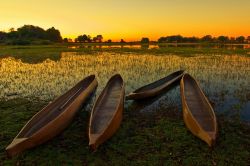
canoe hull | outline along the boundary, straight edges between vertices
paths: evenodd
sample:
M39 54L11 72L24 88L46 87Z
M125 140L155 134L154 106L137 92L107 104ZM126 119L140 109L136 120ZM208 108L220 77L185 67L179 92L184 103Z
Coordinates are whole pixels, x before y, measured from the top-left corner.
M119 128L122 121L122 117L124 116L122 116L124 109L124 104L122 101L119 106L119 108L114 116L114 117L111 122L109 126L108 126L106 130L102 135L98 136L98 140L97 138L96 140L92 142L90 137L90 141L89 146L90 144L91 149L95 150L97 149L99 145L103 144L103 143L114 135Z
M199 123L194 117L191 112L185 98L185 91L184 87L185 85L184 78L185 74L181 80L181 85L180 87L182 104L183 118L186 126L191 132L191 133L205 142L211 147L212 146L214 146L216 138L217 132L217 127L216 118L214 114L213 114L215 119L214 121L215 129L212 133L204 130ZM212 107L209 103L207 99L206 99L210 107L211 110L212 108ZM206 98L204 94L201 89L200 89L205 98ZM195 81L197 84L199 86L197 82Z
M148 90L146 90L142 92L136 92L137 90L131 93L126 96L126 100L140 100L154 97L162 93L170 87L175 84L179 82L181 79L184 73L184 71L179 71L175 72L166 77L166 78L176 73L179 73L176 77L161 85L155 88ZM145 86L149 86L154 84L155 83L151 83L151 84Z
M184 108L182 109L183 111L183 117L186 127L189 129L191 133L205 142L211 147L212 146L214 146L216 137L217 136L211 137L204 131L203 131L197 123L195 119L193 118L188 110L188 108Z
M94 121L94 117L95 107L97 103L99 103L104 94L107 88L108 90L109 88L108 86L109 82L106 86L103 91L98 98L92 110L89 125L89 132L88 130L89 136L89 146L90 146L92 150L96 150L98 147L100 145L113 136L119 128L122 121L123 114L124 108L125 90L123 80L122 80L121 89L121 93L117 109L116 108L115 112L110 121L107 125L103 132L99 134L95 134L91 132L91 126L93 125ZM122 79L121 77L120 75L114 75L110 80L118 76L119 77Z
M69 104L61 114L52 121L31 136L16 144L15 141L21 139L19 138L15 138L11 144L6 148L7 153L9 156L13 156L18 154L27 149L29 149L41 144L51 139L63 131L72 121L75 115L82 105L86 100L93 92L97 86L98 84L96 79L94 79L94 81L84 90L79 94L77 98L75 98L73 102ZM32 117L33 118L35 118L38 113ZM40 111L43 111L46 107L45 108Z

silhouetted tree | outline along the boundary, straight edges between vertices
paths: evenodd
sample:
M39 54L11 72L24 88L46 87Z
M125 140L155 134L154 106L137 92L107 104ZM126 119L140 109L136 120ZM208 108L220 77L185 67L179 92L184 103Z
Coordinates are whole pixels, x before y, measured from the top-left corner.
M89 34L87 37L87 41L90 42L92 41L91 36Z
M194 43L199 42L200 39L196 37L183 37L180 35L171 35L173 36L160 37L158 40L159 43L180 43L184 42L182 43L188 43L186 42L190 43Z
M14 29L13 27L9 29L9 32L11 32L15 31L15 27Z
M206 42L212 42L213 40L212 36L210 35L206 35L202 37L201 40L201 41Z
M160 37L158 40L158 42L161 43L194 43L199 42L200 39L196 37L183 37L180 35L172 35L174 36Z
M74 41L70 38L68 38L68 42L72 42Z
M95 42L97 42L97 37L93 37L92 41Z
M7 38L12 40L15 43L29 43L34 40L47 40L55 42L61 42L62 40L59 30L58 30L53 27L45 31L45 30L37 26L29 25L25 25L17 29L17 31L13 30L15 29L13 28L10 29L8 35L7 33ZM18 41L20 42L15 42L15 40ZM22 41L24 42L21 42ZM28 41L30 42L27 42Z
M236 38L232 37L229 40L229 37L225 36L220 36L217 38L214 37L214 38L210 35L206 35L201 38L195 37L183 37L180 35L171 35L173 36L160 37L158 40L159 43L181 43L179 42L188 43L194 43L203 42L207 42L211 43L212 42L229 43L236 43L234 42L240 43L244 43L246 41L250 41L250 37L249 36L249 40L245 40L247 39L243 36L240 36L235 39Z
M89 40L88 36L85 34L84 35L80 35L76 38L76 42L88 42Z
M102 42L103 38L103 36L101 35L97 35L96 38L98 42Z
M76 39L77 42L84 42L83 36L81 35L79 35Z
M121 38L120 43L126 43L123 38L122 40Z
M167 38L165 37L160 37L158 40L159 43L162 43L167 42Z
M87 42L88 41L88 37L85 33L84 35L82 35L83 42Z
M172 42L177 43L183 42L183 37L180 35L172 35L174 36L169 36L167 37L167 41L171 42L172 44Z
M4 39L5 41L5 43L12 44L29 44L33 43L40 44L48 44L52 42L62 42L62 38L59 30L58 30L53 27L46 30L40 27L32 25L25 25L15 30L14 28L10 28L8 33L4 33L6 34ZM3 39L3 35L1 32L1 39Z
M145 37L144 36L141 40L141 43L147 43L148 45L149 41L149 38Z
M250 42L250 36L248 36L246 40L248 41L249 44Z
M18 37L22 39L45 39L47 38L45 30L37 26L29 25L25 25L17 29Z
M244 43L245 41L245 37L244 36L240 36L235 39L237 43Z
M182 37L181 42L186 43L195 43L199 42L199 38L195 37Z
M68 43L68 38L64 38L63 41L64 43Z
M59 30L58 30L53 27L46 30L46 32L47 36L50 41L57 42L61 42L62 40L62 38Z
M112 40L110 39L106 41L108 42L106 43L112 43Z
M217 39L219 42L224 43L228 42L229 40L230 39L226 36L219 36Z
M7 33L5 32L0 31L0 42L4 42L5 41L7 37Z
M7 34L7 38L9 39L13 39L17 40L19 37L18 32L16 31L12 31L8 33Z

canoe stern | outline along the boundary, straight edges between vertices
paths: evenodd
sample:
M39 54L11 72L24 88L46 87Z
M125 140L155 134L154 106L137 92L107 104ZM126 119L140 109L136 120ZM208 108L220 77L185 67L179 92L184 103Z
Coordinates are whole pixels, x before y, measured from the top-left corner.
M16 138L11 142L12 143L8 145L5 150L6 150L8 156L11 157L16 155L20 153L26 149L29 148L27 142L28 142L28 138Z
M122 121L122 116L124 108L124 102L122 99L122 104L121 102L118 110L114 116L112 120L106 129L104 133L98 134L93 134L89 133L89 145L91 149L95 151L98 147L100 145L113 136L119 128Z
M217 133L217 125L216 118L214 113L213 111L214 120L214 124L215 128L214 131L207 131L202 128L202 127L196 120L189 109L188 105L187 105L184 93L184 81L183 76L181 80L181 84L180 88L181 94L182 107L183 113L183 118L185 123L187 127L191 132L194 135L198 137L205 142L211 147L215 145ZM209 105L211 109L213 108L211 107L213 106ZM204 93L203 95L205 96Z

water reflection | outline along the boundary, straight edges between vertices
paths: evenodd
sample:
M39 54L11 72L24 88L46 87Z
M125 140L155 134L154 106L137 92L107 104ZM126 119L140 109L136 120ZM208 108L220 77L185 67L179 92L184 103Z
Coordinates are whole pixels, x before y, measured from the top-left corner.
M96 44L92 45L87 44L85 45L76 45L68 46L68 48L75 49L84 48L93 49L97 48L101 49L110 48L125 48L144 49L157 49L171 47L180 47L199 48L210 48L214 49L223 48L231 50L240 49L249 49L250 47L250 45L248 44L212 44L208 45L196 44L197 43L192 44L188 43L189 44L185 44L171 43L167 44L163 43L164 44L161 43L157 44L111 44L107 45L103 44L97 45Z
M172 72L180 69L184 69L199 81L205 93L209 98L213 104L216 112L226 112L230 115L240 112L240 116L244 120L250 121L250 88L249 84L250 80L250 58L236 55L232 56L205 56L203 55L191 57L183 57L172 55L165 56L163 55L134 54L100 53L88 55L82 55L79 53L66 52L61 54L61 59L58 61L46 60L41 63L35 64L28 64L13 58L4 58L0 59L0 99L7 99L19 97L23 97L32 98L36 97L45 100L51 100L60 95L72 87L76 83L84 77L91 74L96 74L98 78L99 86L97 90L98 95L108 80L114 73L121 73L125 81L126 89L126 94L141 86L163 77ZM169 105L181 106L179 88L178 86L162 96L151 104L146 106L142 110L153 110ZM127 106L132 103L127 102Z

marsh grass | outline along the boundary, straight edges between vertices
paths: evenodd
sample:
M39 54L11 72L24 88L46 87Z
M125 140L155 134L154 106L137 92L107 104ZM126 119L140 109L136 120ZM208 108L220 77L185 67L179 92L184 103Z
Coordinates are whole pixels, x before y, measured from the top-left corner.
M237 55L250 56L249 51L250 53L250 48L246 49L237 48L231 49L225 47L219 48L215 48L207 46L193 47L185 46L187 47L176 47L164 45L164 44L159 48L146 49L142 46L138 45L139 47L134 48L133 45L117 45L120 47L109 47L109 44L65 44L63 45L62 44L58 45L24 46L6 46L0 45L0 58L10 56L20 59L24 62L31 63L38 63L43 61L49 58L53 60L59 60L61 52L78 52L82 54L93 54L99 52L123 53L145 54L166 55L192 56L201 54L206 55Z
M250 127L241 121L238 114L243 107L243 103L249 102L249 61L245 50L231 50L221 49L213 50L205 48L173 48L153 49L121 48L70 48L61 45L57 46L30 46L24 47L0 46L0 69L1 73L0 84L0 165L112 165L250 165ZM226 108L228 112L235 111L230 119L222 113L217 112L219 127L219 136L215 148L211 149L203 142L191 134L186 128L182 118L179 96L179 87L167 92L167 94L147 104L143 103L126 102L123 121L121 126L117 133L94 153L88 148L87 128L89 116L89 112L93 106L93 102L111 75L120 71L126 83L127 93L140 86L162 77L171 72L181 68L185 69L197 78L216 110L223 104L228 96L232 96L240 100L240 104L235 102L231 107ZM97 92L85 107L81 109L69 127L59 135L47 143L26 151L22 154L12 159L7 157L4 150L28 120L51 100L60 95L85 76L93 73L97 74L99 83Z
M59 60L55 61L47 59L40 63L30 64L18 59L11 57L0 59L0 70L1 74L0 83L0 98L5 99L19 97L26 97L31 98L38 97L44 100L50 100L60 95L79 81L88 75L95 73L100 84L97 93L104 87L106 82L113 74L120 73L125 81L126 85L126 94L141 86L159 79L174 71L182 69L196 77L199 81L207 94L213 97L223 99L229 95L234 95L236 99L239 96L245 97L243 92L249 91L248 86L250 75L250 58L236 55L220 55L209 56L201 55L190 57L182 57L175 55L165 55L143 54L125 53L121 54L108 52L98 52L94 54L84 54L77 52L63 52L60 56ZM37 57L29 55L32 57Z
M136 109L136 103L125 109L123 122L119 130L110 140L105 143L94 153L88 148L87 125L89 116L88 107L85 107L78 113L73 122L63 133L46 143L35 148L26 151L22 154L12 159L7 158L4 149L11 141L22 127L32 115L41 109L47 103L38 101L31 101L23 99L16 99L0 103L0 108L1 112L0 117L1 132L0 155L0 163L3 165L93 165L248 165L250 153L250 128L238 121L229 121L220 116L218 120L219 124L219 135L217 143L214 149L209 148L206 144L191 134L186 128L183 122L181 112L174 106L166 107L155 112L142 113Z

